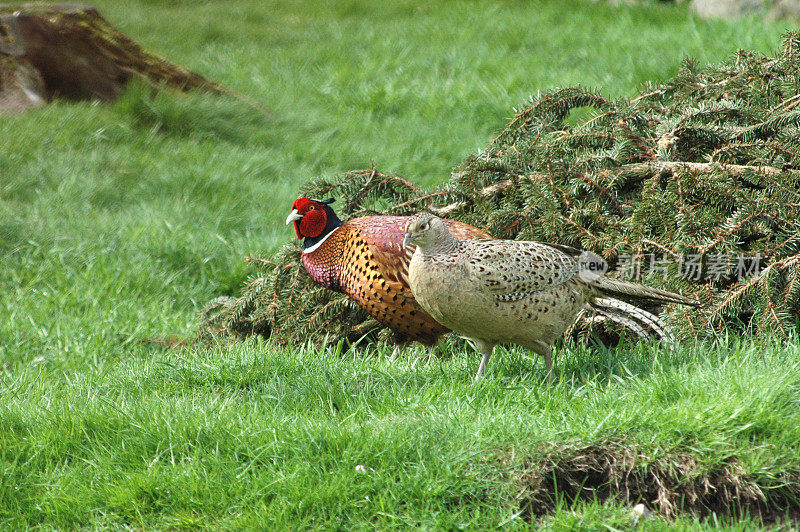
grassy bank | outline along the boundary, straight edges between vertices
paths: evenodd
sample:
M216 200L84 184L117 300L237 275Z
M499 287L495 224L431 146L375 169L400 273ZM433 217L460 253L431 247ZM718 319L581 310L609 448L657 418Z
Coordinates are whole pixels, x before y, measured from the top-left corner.
M761 496L775 505L797 501L800 466L795 442L800 441L800 351L797 347L759 346L736 342L717 347L688 345L673 355L662 349L630 346L590 353L577 347L559 352L559 383L545 385L543 367L516 350L499 354L485 383L470 384L479 357L466 355L461 341L447 345L451 360L426 364L413 357L391 364L385 351L366 350L341 356L335 346L322 350L270 349L258 342L225 346L151 351L99 370L58 374L48 362L35 363L5 379L2 422L3 510L7 525L46 524L67 527L83 524L155 527L194 525L237 528L245 526L415 526L491 528L501 522L522 526L543 508L560 508L538 524L603 522L627 527L635 523L629 509L637 501L635 472L666 486L663 496L678 506L691 487L701 494L706 481L731 489L703 501L709 505L741 505L744 511L756 511ZM631 504L605 500L600 483L569 492L567 483L587 453L607 465L598 467L597 475L628 458L636 462L625 481L633 491ZM537 484L563 481L568 494L559 499Z

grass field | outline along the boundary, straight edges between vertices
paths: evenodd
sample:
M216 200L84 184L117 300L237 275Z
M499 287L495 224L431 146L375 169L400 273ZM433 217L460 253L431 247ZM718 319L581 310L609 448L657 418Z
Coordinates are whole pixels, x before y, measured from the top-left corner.
M605 497L602 484L569 491L544 504L536 486L569 481L580 463L634 460L626 481L633 488L637 478L664 481L667 492L701 494L709 482L728 487L732 506L742 501L743 515L677 515L641 521L644 529L727 527L739 531L760 526L747 499L762 500L771 521L785 517L780 508L800 508L800 348L760 337L682 346L674 355L658 347L623 345L616 349L562 348L557 355L558 384L546 386L541 364L514 349L494 358L486 381L470 385L479 358L460 340L450 339L442 349L453 357L426 365L417 355L389 364L387 345L341 353L341 347L281 349L261 341L170 347L156 340L195 335L198 310L213 296L238 293L250 270L242 259L249 253L270 253L294 236L283 223L299 186L307 179L371 165L427 185L444 181L453 166L480 149L531 93L576 84L600 88L608 96L631 96L646 82L668 79L688 54L705 64L726 59L737 47L766 52L777 47L786 24L693 19L685 7L659 4L620 8L569 0L530 2L262 2L239 0L204 2L104 0L93 2L112 23L152 50L192 68L261 104L263 113L231 100L150 92L134 85L115 106L59 103L0 121L0 528L79 528L390 528L477 529L503 527L614 529L635 527L631 501ZM536 464L553 465L537 477Z

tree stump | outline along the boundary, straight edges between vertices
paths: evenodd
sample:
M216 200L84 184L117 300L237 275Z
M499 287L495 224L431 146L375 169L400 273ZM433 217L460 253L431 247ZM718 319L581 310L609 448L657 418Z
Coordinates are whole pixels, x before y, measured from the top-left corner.
M168 86L182 91L197 90L234 96L232 92L200 75L147 51L112 26L91 6L67 3L54 4L26 4L22 6L0 5L0 112L15 112L29 107L41 105L52 99L114 101L132 77L137 76L155 86Z

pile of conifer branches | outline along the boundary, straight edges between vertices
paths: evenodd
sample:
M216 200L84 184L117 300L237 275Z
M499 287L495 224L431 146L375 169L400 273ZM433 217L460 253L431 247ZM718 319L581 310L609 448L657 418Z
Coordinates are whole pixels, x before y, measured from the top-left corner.
M342 220L367 214L409 214L424 210L482 227L496 237L556 242L594 251L608 259L610 274L698 296L704 306L698 310L672 306L663 310L671 324L686 338L734 330L792 335L800 321L800 34L785 34L783 47L773 58L742 50L722 65L702 69L688 59L674 78L660 86L648 86L635 98L611 100L583 88L565 88L541 95L518 113L488 147L457 168L448 182L436 189L419 189L408 181L369 170L351 172L334 181L317 180L307 184L300 193L312 197L336 196ZM275 259L251 259L261 272L245 288L240 298L217 299L205 310L205 330L214 333L263 334L285 341L331 336L358 339L376 328L374 322L342 295L323 290L312 282L299 263L299 249L292 243Z

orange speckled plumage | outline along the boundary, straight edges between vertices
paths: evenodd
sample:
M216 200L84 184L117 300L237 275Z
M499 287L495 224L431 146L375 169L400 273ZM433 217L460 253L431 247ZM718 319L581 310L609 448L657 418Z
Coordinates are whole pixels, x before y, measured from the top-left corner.
M449 331L437 322L415 301L407 282L408 268L413 249L403 249L402 243L406 224L410 217L392 216L369 216L352 220L339 227L314 251L303 254L303 264L314 280L331 289L344 292L379 322L389 327L401 340L412 340L433 346L441 335ZM446 224L454 236L461 239L478 238L489 238L485 232L472 226L447 219Z

